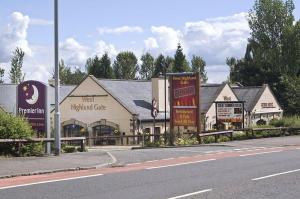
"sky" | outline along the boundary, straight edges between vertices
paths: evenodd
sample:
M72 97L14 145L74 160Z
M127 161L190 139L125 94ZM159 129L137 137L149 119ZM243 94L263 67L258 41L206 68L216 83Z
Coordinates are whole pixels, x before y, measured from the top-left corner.
M73 69L78 68L85 70L85 63L87 58L101 55L107 52L113 61L118 53L124 51L133 51L139 59L143 53L150 52L154 57L161 53L173 56L180 42L189 61L194 54L203 57L207 64L208 82L213 83L219 83L227 79L230 69L225 65L226 57L243 57L250 33L247 20L247 14L254 4L254 0L141 0L59 0L59 57L69 66ZM37 80L45 82L52 77L54 69L54 43L53 6L54 0L1 0L0 7L0 67L5 69L5 81L9 82L8 76L11 56L16 47L21 47L25 52L23 70L26 74L25 79ZM297 21L300 16L300 0L294 0L296 8L294 14Z

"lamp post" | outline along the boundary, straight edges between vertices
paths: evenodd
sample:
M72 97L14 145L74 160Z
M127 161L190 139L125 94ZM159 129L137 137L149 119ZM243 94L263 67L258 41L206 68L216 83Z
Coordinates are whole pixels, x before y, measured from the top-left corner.
M167 106L166 104L167 100L166 93L167 95L166 80L167 78L165 77L167 76L166 73L167 71L168 65L165 61L163 68L164 68L164 107L165 105L164 110L164 128L165 126L164 136L165 140L164 138L165 146L167 142L166 141L166 136L167 138L166 133L167 133L166 126L166 110ZM170 139L169 141L171 141Z
M58 47L58 0L54 0L54 40L55 68L55 155L60 155L61 151L61 142L60 137L61 139L60 124L60 120L59 101L59 74Z

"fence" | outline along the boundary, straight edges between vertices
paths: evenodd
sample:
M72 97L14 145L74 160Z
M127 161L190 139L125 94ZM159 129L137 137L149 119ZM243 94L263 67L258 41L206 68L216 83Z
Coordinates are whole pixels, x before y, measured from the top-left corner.
M44 143L48 143L48 142L52 143L56 140L53 138L32 138L30 139L0 139L0 143L12 143L16 144L17 147L20 148L22 144L27 143L40 143L40 142ZM86 138L84 137L63 137L65 138L61 138L61 142L76 144L80 145L81 150L84 151L85 151L86 143Z

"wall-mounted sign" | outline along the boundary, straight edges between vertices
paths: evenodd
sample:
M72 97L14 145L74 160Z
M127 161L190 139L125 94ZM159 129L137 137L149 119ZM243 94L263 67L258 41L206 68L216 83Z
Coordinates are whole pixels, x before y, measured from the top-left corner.
M199 88L200 88L199 73L180 73L176 74L172 74L169 79L170 83L171 111L171 122L172 128L175 126L190 126L197 127L197 131L200 132L200 123Z
M244 107L243 102L215 102L216 104L216 115L217 123L222 122L241 123L243 122L244 118Z
M29 123L31 124L32 128L38 132L47 132L47 86L41 82L30 80L31 81L27 81L20 83L17 87L17 114L23 116L28 119Z
M71 110L75 110L76 112L83 111L102 111L107 109L107 107L101 104L95 103L95 100L93 96L92 97L88 96L82 96L81 99L82 99L82 103L72 104L70 106Z

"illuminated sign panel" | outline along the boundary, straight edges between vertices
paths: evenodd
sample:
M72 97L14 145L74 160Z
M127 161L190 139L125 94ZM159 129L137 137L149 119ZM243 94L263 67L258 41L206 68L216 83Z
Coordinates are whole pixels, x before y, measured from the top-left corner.
M194 73L190 74L175 74L170 76L171 94L171 120L172 126L192 126L198 128L199 120L200 116L199 115L199 88L200 86L198 73Z
M243 122L243 102L216 102L216 113L218 122L226 122L239 123Z
M28 121L31 124L32 128L38 132L46 132L47 130L47 98L46 94L47 90L47 86L41 82L30 80L32 81L27 81L20 83L17 87L17 114L20 115L24 116Z

